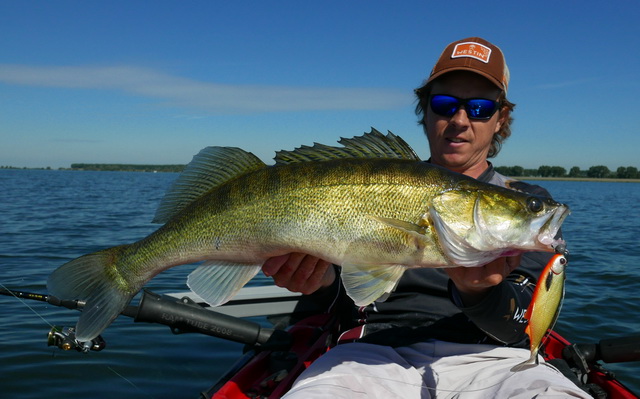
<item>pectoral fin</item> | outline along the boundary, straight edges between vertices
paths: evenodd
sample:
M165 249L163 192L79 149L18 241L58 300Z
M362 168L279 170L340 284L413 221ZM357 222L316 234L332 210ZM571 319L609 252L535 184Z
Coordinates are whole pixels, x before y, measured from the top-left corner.
M364 263L361 261L353 262L346 259L342 266L341 277L347 293L354 301L357 306L365 306L385 296L393 291L402 275L407 268L407 266L399 264L390 264ZM369 215L368 217L379 222L385 226L400 230L406 234L421 242L428 238L427 232L430 226L426 225L421 225L397 219Z
M417 224L397 219L374 216L369 215L369 217L385 225L402 231L413 236L419 235L418 236L422 237L428 232L429 228L429 224ZM426 222L425 220L422 221Z
M200 266L191 273L188 277L187 284L189 288L211 306L218 306L227 302L250 280L260 271L261 265L246 264L229 262L209 262Z
M383 296L393 291L398 281L406 269L406 266L400 265L371 265L355 264L346 262L342 266L341 277L347 293L354 301L357 306L364 306L369 304Z

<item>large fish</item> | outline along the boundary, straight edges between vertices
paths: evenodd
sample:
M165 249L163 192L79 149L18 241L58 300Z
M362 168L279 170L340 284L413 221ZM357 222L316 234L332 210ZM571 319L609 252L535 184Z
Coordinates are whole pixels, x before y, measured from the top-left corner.
M525 251L550 251L559 242L554 238L569 209L565 206L550 200L483 183L422 161L402 139L390 133L385 136L374 129L363 136L341 140L342 148L317 144L275 154L275 165L267 166L255 156L238 148L208 147L196 155L161 203L154 221L164 223L157 231L135 243L118 246L80 257L58 268L47 280L50 293L61 298L82 300L86 303L76 327L78 341L86 341L95 337L112 322L144 284L161 271L179 265L204 261L188 278L188 286L213 307L226 302L259 271L266 258L292 252L307 253L342 266L341 275L348 294L360 305L368 304L393 289L405 269L415 267L480 266L498 257Z

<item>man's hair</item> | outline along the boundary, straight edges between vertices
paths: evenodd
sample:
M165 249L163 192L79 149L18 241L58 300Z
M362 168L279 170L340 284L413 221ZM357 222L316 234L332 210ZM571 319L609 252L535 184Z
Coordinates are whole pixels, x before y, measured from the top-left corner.
M511 114L515 107L515 104L508 101L503 90L498 99L500 113L507 113L507 116L499 131L493 135L491 146L488 153L488 158L492 158L498 155L503 143L511 134L511 125L513 121ZM428 84L416 90L415 91L418 101L415 110L415 114L419 117L418 124L422 126L426 135L426 125L425 121L426 115L426 110L429 105L429 100L431 89L430 84Z

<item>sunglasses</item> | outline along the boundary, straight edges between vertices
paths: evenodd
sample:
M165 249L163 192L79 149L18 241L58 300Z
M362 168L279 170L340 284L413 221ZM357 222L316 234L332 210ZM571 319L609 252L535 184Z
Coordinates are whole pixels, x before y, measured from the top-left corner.
M480 120L489 120L499 108L498 102L489 99L479 98L461 99L453 96L445 95L432 95L430 99L430 106L433 112L439 115L447 117L451 117L459 110L462 105L465 108L468 118Z

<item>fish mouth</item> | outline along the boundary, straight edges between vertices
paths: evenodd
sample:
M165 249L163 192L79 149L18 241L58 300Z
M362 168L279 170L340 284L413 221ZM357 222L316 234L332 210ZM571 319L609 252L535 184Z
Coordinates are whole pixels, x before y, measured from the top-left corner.
M569 208L565 205L559 204L557 208L554 211L543 216L534 221L531 226L532 230L536 230L540 231L536 238L539 243L543 245L547 249L554 249L559 245L564 244L564 240L556 237L564 220L570 213Z

